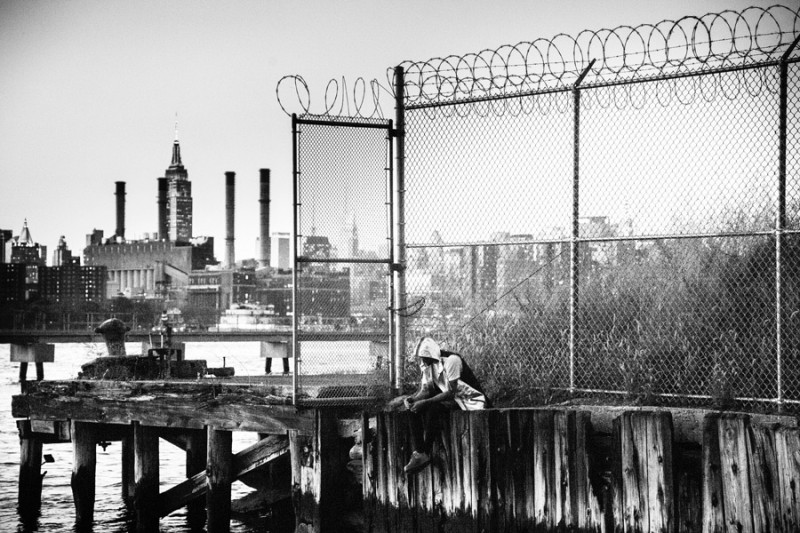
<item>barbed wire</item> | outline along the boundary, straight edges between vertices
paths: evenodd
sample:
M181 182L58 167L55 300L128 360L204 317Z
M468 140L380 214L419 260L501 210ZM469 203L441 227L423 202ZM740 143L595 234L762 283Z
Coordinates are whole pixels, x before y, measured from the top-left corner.
M653 98L661 105L690 104L700 98L709 101L722 97L733 100L743 95L756 96L777 91L777 73L772 69L745 70L749 67L778 60L800 33L800 12L783 5L774 5L766 8L751 7L739 12L729 10L635 26L620 26L612 29L584 30L575 37L563 34L471 53L401 63L404 73L405 105L410 108L460 104L426 111L431 114L462 116L473 112L489 115L565 112L570 109L570 98L558 92L572 87L594 59L581 87L601 87L582 102L585 106L641 108ZM330 80L325 89L322 114L383 118L383 107L393 108L394 68L388 68L385 83L357 77L351 93L345 80ZM302 113L310 113L311 103L310 90L301 75L289 75L278 81L276 92L281 109L289 115L284 99L293 92ZM632 84L639 80L651 80L655 83Z

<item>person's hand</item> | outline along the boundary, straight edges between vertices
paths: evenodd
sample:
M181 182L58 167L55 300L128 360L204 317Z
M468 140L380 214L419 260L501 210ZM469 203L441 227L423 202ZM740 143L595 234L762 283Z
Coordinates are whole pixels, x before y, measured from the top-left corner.
M409 410L415 413L417 413L421 411L424 407L424 406L427 402L427 400L419 400L415 402L414 402L409 406Z
M411 410L414 403L414 399L412 396L408 396L404 398L404 405L407 410Z

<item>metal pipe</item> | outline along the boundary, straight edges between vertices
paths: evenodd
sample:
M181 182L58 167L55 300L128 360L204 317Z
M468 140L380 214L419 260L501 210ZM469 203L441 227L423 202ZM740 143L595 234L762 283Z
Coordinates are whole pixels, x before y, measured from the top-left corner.
M292 231L291 235L292 239L291 251L292 259L292 347L291 354L293 358L292 389L292 404L298 406L299 380L298 374L299 368L299 345L298 332L299 322L298 317L299 313L298 282L298 229L299 207L299 197L298 138L299 132L297 128L298 120L296 114L292 114L292 184L293 204Z
M777 401L780 409L783 402L782 371L784 335L784 314L783 310L784 304L783 292L785 272L782 256L782 250L785 238L784 231L786 227L786 178L787 156L787 124L788 102L788 58L800 41L800 35L798 35L782 56L780 64L779 111L778 138L779 142L778 153L779 158L778 187L778 201L775 234L776 283L775 287L776 307L776 375Z
M393 177L393 160L394 154L393 145L394 123L390 120L388 126L387 150L386 179L386 187L385 192L386 196L387 234L387 249L389 261L388 277L389 287L388 323L389 327L389 381L395 392L399 393L396 362L398 358L396 342L396 329L393 314L395 308L394 279L392 268L394 264L394 242L393 227L394 223L392 183Z
M569 388L571 392L575 389L575 363L577 350L579 301L580 253L579 242L580 188L580 142L580 84L586 76L596 61L592 59L577 79L573 87L573 111L574 115L573 132L573 204L572 233L570 245L570 296L569 363Z
M406 266L405 245L404 195L405 191L405 151L404 146L405 136L404 67L398 66L394 68L395 81L395 110L396 114L395 145L395 153L396 163L394 197L394 254L393 277L395 296L394 300L395 348L395 358L393 362L395 369L394 381L391 385L396 391L400 390L404 376L405 344L405 316L395 310L406 308L406 298L405 273Z

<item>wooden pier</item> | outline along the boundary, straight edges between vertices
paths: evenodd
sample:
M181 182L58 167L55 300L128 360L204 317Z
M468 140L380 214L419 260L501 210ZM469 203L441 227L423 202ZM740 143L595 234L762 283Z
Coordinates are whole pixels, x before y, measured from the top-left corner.
M402 473L412 451L410 413L365 412L362 405L323 405L324 399L309 397L306 405L290 406L288 385L218 380L122 381L76 380L28 382L23 393L13 398L12 411L20 431L20 510L37 509L42 504L40 467L44 445L71 440L74 451L72 482L77 525L93 523L95 449L99 442L121 441L122 497L134 508L138 531L158 531L159 518L186 506L188 519L204 525L210 533L229 531L232 514L231 483L239 479L256 488L269 503L292 498L295 532L358 531L370 532L555 531L643 532L800 531L800 434L794 418L706 412L569 407L553 409L494 409L481 412L455 412L444 416L430 466L413 477ZM186 481L159 493L159 438L185 450ZM248 431L258 435L257 443L234 455L231 445L231 431Z

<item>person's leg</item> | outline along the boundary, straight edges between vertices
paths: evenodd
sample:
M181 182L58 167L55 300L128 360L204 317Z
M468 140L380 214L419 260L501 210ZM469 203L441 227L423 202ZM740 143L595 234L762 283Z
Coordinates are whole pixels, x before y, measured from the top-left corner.
M434 403L427 409L425 409L422 416L424 425L424 436L421 449L417 448L417 450L423 453L430 454L432 450L433 444L441 432L442 426L442 418L451 411L450 407L443 403Z
M452 409L449 403L433 403L419 413L415 413L411 419L412 441L413 451L411 459L404 469L407 474L414 474L420 471L430 463L433 443L441 431L442 423L442 417Z

